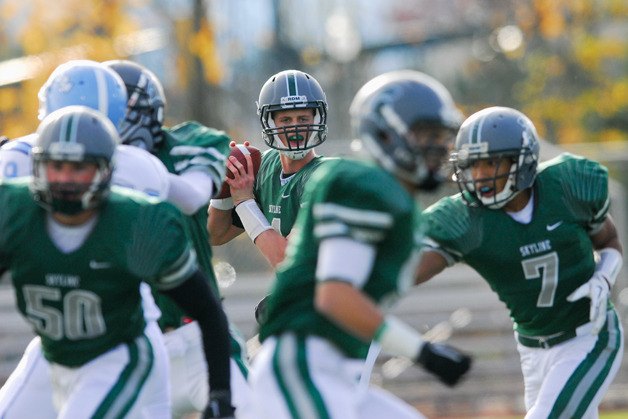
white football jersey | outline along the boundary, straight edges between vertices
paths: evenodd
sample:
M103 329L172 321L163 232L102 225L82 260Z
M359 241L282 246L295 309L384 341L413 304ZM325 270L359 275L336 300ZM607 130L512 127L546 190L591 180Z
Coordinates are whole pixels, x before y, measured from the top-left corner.
M118 145L114 158L115 166L111 184L144 192L150 196L164 200L168 197L169 187L168 170L158 158L143 149L126 145ZM11 141L0 148L0 178L14 178L32 175L32 165L30 153L36 139L36 134L31 134Z
M32 174L32 166L30 154L36 138L36 134L31 134L26 136L17 138L12 140L0 147L0 178L2 179L29 176Z
M119 186L141 191L150 196L158 198L162 200L166 200L169 189L169 179L168 170L160 160L149 152L134 146L124 145L118 145L114 157L114 170L112 180L112 184Z

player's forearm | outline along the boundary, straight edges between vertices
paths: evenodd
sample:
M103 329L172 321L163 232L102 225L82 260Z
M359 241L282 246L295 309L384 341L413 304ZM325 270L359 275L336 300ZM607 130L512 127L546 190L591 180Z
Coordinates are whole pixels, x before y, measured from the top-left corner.
M447 262L445 258L437 252L428 250L423 252L421 256L421 260L415 274L415 285L418 285L429 280L434 276L443 271L447 266Z
M171 298L191 317L196 320L202 333L203 347L208 367L209 379L209 387L211 391L230 391L230 368L229 353L230 345L227 319L220 302L210 289L206 277L198 270L192 277L176 288L163 292Z
M365 341L370 341L374 336L376 331L383 321L383 315L376 305L366 296L360 291L347 282L333 281L328 280L316 285L315 307L322 314L342 328Z
M170 186L168 194L168 201L172 203L180 209L185 215L191 215L195 213L203 206L207 204L214 191L214 185L209 175L199 171L181 175L169 174L169 178Z
M274 269L277 265L282 262L285 256L285 251L287 244L287 238L283 237L273 229L265 231L258 236L255 241L256 246Z
M244 230L233 225L232 210L221 210L210 206L208 213L207 228L209 235L211 245L216 246L222 245L227 243L242 233Z
M616 227L611 216L608 216L602 225L599 231L595 234L590 237L595 250L600 250L606 248L611 248L616 249L619 253L623 254L623 248L619 239Z

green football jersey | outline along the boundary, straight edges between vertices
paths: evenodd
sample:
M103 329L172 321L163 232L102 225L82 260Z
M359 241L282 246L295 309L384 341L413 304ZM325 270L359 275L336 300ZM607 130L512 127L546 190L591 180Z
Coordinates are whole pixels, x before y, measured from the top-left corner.
M223 157L214 155L214 149L219 151L224 156L228 155L230 138L222 131L207 127L195 122L185 122L171 128L164 128L164 138L155 154L170 172L178 175L190 171L202 171L208 173L214 178L223 179L225 171ZM194 214L190 216L184 216L184 221L196 253L201 271L206 275L215 294L220 298L220 293L214 273L212 262L212 253L207 230L207 206L205 205ZM177 327L181 325L184 314L176 304L168 297L162 294L153 292L154 298L162 313L159 323L161 328Z
M268 301L268 319L260 328L260 340L289 331L302 335L317 335L329 340L348 356L354 358L364 358L370 344L348 333L331 322L314 308L315 277L319 244L325 239L335 237L345 237L375 246L376 255L370 275L362 290L375 301L382 304L392 302L412 284L414 272L417 264L421 238L419 221L420 215L412 197L390 174L371 164L342 159L338 159L321 166L314 174L306 186L304 198L305 205L300 211L289 242L286 258L277 271L277 276Z
M568 154L564 154L541 165L533 187L534 208L531 223L520 224L502 210L493 210L482 207L473 208L466 206L460 194L445 198L425 210L426 235L440 246L440 250L454 261L462 261L476 270L488 283L508 308L516 330L525 336L546 336L570 330L589 321L589 299L582 299L572 303L566 300L567 296L592 277L595 266L592 243L589 236L605 219L609 206L607 170L598 163Z
M27 182L0 184L0 267L10 270L19 310L31 324L41 339L44 355L51 362L78 367L123 342L130 342L143 332L145 326L139 288L140 282L145 281L163 288L175 287L188 278L197 268L195 257L182 223L180 212L172 204L151 202L133 191L113 190L106 204L101 207L95 226L82 245L70 253L62 253L52 241L47 231L48 212L35 203L29 191Z
M281 178L282 170L279 151L271 149L264 152L254 188L254 195L268 221L277 232L286 237L292 229L301 205L303 192L313 172L324 162L334 159L317 156L299 171L286 178Z

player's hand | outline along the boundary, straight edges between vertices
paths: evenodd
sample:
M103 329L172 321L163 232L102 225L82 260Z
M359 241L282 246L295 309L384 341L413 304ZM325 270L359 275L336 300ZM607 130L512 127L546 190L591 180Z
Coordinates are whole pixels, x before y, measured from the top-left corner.
M457 384L462 377L471 367L472 358L453 347L445 344L425 342L416 360L418 364L422 365L424 369L438 377L443 383L449 386L453 386Z
M255 175L253 172L253 163L250 155L246 155L245 158L246 162L246 166L244 165L234 157L228 157L227 170L230 170L233 174L233 179L227 177L226 182L229 184L234 204L237 206L238 203L245 201L249 199L254 199L253 188L254 190Z
M600 273L596 271L589 281L579 287L567 297L568 301L573 302L585 297L591 299L589 319L593 323L592 334L598 334L606 322L606 316L608 300L610 292L610 285L606 278Z
M261 299L257 304L255 307L255 318L258 324L258 325L262 325L263 322L265 322L267 314L267 301L270 296L271 295L267 295Z
M218 418L225 419L233 419L235 410L231 403L231 395L229 391L216 391L210 393L210 400L202 415L202 419Z

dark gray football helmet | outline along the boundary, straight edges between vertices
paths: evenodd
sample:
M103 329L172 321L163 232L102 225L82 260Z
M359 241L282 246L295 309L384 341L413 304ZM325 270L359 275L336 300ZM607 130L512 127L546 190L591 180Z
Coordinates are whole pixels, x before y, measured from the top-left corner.
M326 95L317 81L309 74L296 70L286 70L273 75L262 87L257 104L257 110L263 130L263 139L269 147L276 149L294 160L302 159L310 149L319 145L325 141L327 134L327 106ZM295 125L278 128L273 121L273 112L282 110L299 109L314 109L314 124ZM296 146L284 145L276 134L294 134L303 135L306 140Z
M31 183L31 190L36 201L49 211L71 215L99 206L108 195L113 168L113 156L120 137L109 119L98 111L82 106L69 106L56 111L47 116L40 124L37 131L37 137L31 153L33 161L33 177ZM85 184L52 182L48 182L46 166L51 162L88 162L97 164L97 171L91 183Z
M445 161L449 149L442 144L432 143L423 144L415 135L416 130L422 128L442 128L448 131L448 143L452 143L456 132L462 120L462 115L456 107L448 90L437 80L421 72L409 70L401 70L383 74L367 82L355 95L350 108L352 130L354 137L361 139L367 151L383 168L423 190L433 190L445 179L439 172L440 166L431 170L425 163L425 159L435 154L441 161Z
M143 148L152 152L156 144L160 143L163 138L164 111L166 102L163 86L155 74L146 68L134 62L127 60L113 60L102 63L113 70L122 78L128 92L127 113L119 128L119 132L123 143Z
M456 138L455 149L450 160L454 166L454 178L468 204L472 206L484 206L495 209L502 207L520 192L532 186L536 176L539 157L539 138L535 127L528 117L518 110L505 107L491 107L482 110L470 116L462 125ZM506 185L500 192L488 197L482 196L476 188L476 182L480 179L473 179L470 169L475 161L482 159L500 159L505 157L511 158L512 164L509 171L504 175L507 179ZM490 180L494 183L499 178L494 175Z

